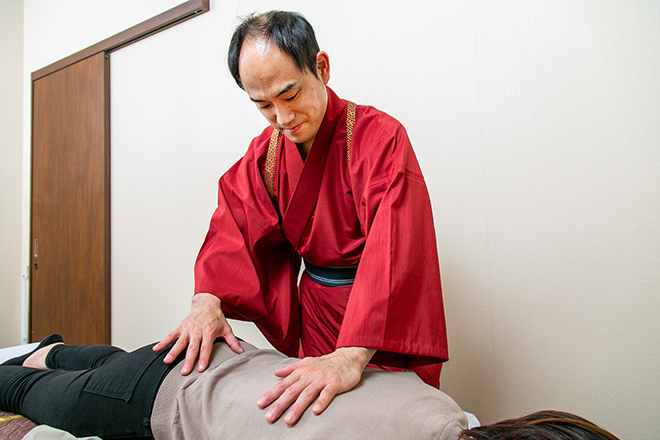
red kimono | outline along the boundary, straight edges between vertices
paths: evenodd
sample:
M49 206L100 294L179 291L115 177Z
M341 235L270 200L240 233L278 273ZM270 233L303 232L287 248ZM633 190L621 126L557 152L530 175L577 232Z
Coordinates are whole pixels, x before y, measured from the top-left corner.
M340 99L328 88L328 106L320 129L304 163L295 143L281 136L274 166L273 199L264 184L267 151L273 128L269 127L253 140L246 154L220 179L218 204L195 266L196 292L206 292L220 297L226 317L254 322L276 349L290 356L299 357L328 354L339 347L354 346L378 349L371 364L390 369L413 369L428 384L438 387L441 365L448 357L444 314L434 226L428 193L418 164L405 130L397 120L371 107L358 106L349 150L347 146L347 102ZM328 287L315 283L305 273L297 287L301 257L319 267L359 265L354 284L350 286Z

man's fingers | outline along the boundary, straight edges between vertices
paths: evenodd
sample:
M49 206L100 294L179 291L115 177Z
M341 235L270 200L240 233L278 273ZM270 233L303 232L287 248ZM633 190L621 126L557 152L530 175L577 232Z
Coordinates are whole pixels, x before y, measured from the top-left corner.
M207 368L213 348L215 337L205 334L202 339L201 346L199 352L198 371L203 372Z
M200 341L196 338L192 337L189 341L187 347L185 358L181 371L181 375L186 375L190 373L193 369L199 351Z
M307 387L307 386L299 381L286 388L268 410L265 416L266 420L270 422L274 422L295 402L299 399L301 395ZM296 422L293 420L290 423ZM297 419L297 417L292 418Z
M280 381L272 388L263 394L257 401L257 406L260 408L265 408L279 398L284 392L288 387L286 379Z
M284 420L286 424L293 425L316 399L311 409L313 413L319 414L325 410L336 395L347 391L353 388L359 383L364 366L373 353L368 349L356 347L356 350L342 349L327 355L315 358L307 358L290 364L275 371L276 376L285 377L275 386L260 398L257 404L263 408L271 404L265 416L267 421L274 422L289 408ZM354 354L357 350L359 356L363 350L367 350L366 356L358 357L356 363Z
M328 406L332 400L338 393L333 386L326 386L321 392L316 402L312 408L312 412L317 415L323 412Z
M275 371L274 374L278 377L283 378L288 376L292 373L297 369L305 365L305 359L291 363Z
M298 379L297 377L289 376L279 382L267 392L257 401L257 405L262 408L264 408L272 403L276 400L292 386Z
M228 333L226 333L223 337L225 341L235 353L240 354L244 352L244 351L240 344L238 340L233 333L230 328Z
M163 361L168 364L173 362L177 357L186 347L187 343L187 339L181 336L170 350L166 356Z
M177 329L169 334L154 346L152 348L153 351L159 351L166 347L171 343L175 341L179 338L180 334Z
M181 370L181 374L186 375L192 371L199 355L198 371L202 372L207 368L212 351L213 343L218 336L222 336L236 353L244 352L233 333L222 312L220 299L210 293L200 293L193 296L190 312L176 329L153 347L154 351L160 351L176 340L174 345L164 359L164 363L171 363L186 349L185 358Z
M291 407L284 418L284 422L289 425L294 424L317 397L323 388L314 382L303 389L300 393L295 403Z

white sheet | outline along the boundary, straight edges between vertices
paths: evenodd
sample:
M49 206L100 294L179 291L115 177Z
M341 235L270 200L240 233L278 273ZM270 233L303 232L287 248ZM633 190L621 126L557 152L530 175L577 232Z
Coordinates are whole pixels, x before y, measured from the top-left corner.
M471 413L464 411L465 414L468 420L468 429L470 429L475 428L481 426L479 421L475 415Z
M29 352L35 349L38 345L38 343L32 343L28 344L10 347L0 349L0 363L2 363L9 359Z

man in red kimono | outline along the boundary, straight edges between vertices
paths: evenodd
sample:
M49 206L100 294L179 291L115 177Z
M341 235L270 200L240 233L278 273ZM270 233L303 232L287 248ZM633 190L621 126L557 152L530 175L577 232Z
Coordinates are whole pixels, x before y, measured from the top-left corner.
M289 408L284 421L292 425L315 399L312 411L319 415L336 395L357 386L366 365L389 369L412 369L427 383L438 388L441 365L447 358L446 334L435 233L427 188L405 130L397 120L369 106L359 106L341 99L325 85L329 82L329 56L319 49L311 25L298 14L277 11L247 18L235 31L229 50L229 66L238 85L243 88L270 124L250 145L246 154L220 179L218 205L195 266L196 291L190 312L180 326L153 348L158 351L176 340L165 361L170 363L182 351L187 349L182 375L190 373L198 356L198 371L203 371L207 365L214 339L222 336L237 354L242 351L225 317L253 321L277 350L302 359L274 373L283 379L256 403L263 408L271 404L265 419L273 422ZM297 286L302 259L306 268Z

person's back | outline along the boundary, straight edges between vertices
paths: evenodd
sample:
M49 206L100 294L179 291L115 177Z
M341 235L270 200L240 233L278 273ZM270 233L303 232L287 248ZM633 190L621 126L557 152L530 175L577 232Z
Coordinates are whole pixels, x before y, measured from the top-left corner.
M278 380L271 372L294 361L274 350L260 350L243 342L245 353L237 355L224 343L215 344L210 364L205 372L182 376L175 372L167 376L159 392L152 417L152 426L156 439L166 439L259 438L291 440L300 439L366 439L389 440L413 439L456 440L467 424L466 416L457 404L446 394L426 384L413 372L391 372L367 367L358 386L349 392L336 396L332 404L321 414L315 415L309 411L304 412L298 421L290 426L281 419L267 424L263 419L263 411L257 410L255 403L262 391L277 384Z

